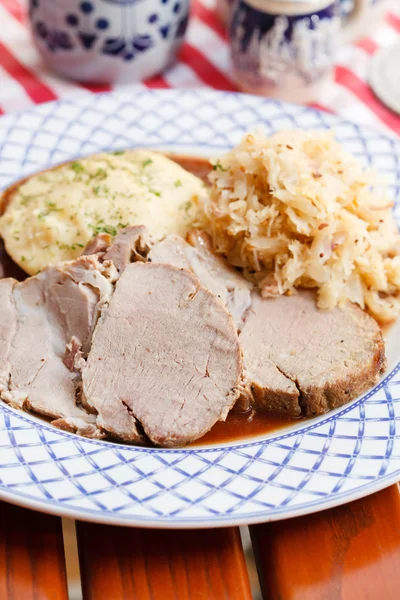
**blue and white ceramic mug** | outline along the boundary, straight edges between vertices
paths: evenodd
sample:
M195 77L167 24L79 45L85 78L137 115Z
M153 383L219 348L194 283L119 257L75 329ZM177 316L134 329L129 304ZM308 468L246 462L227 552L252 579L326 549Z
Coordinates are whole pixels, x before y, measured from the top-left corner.
M365 9L374 7L378 4L382 4L383 0L365 0L362 2L357 2L357 0L340 0L341 6L340 14L343 21L344 22L351 18L353 24L356 26L360 20L368 16L369 12ZM230 24L233 7L235 0L216 0L216 12L222 24L228 28Z
M114 83L134 82L155 75L163 70L172 63L182 43L187 26L190 0L30 0L29 14L33 36L37 47L46 62L55 70L68 77L82 81Z
M230 28L231 51L235 75L239 86L245 91L252 93L280 98L297 102L306 102L318 100L321 92L321 87L331 78L337 47L341 34L340 0L235 0ZM362 11L369 0L356 0L356 11Z

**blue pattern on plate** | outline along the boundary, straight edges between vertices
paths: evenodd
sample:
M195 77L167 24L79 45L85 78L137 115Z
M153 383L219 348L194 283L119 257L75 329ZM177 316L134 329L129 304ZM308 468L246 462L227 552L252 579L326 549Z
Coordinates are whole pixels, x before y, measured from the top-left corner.
M312 512L367 494L400 478L400 365L397 365L380 384L358 401L328 415L260 440L208 448L172 450L138 448L84 439L58 430L35 418L12 409L5 405L0 405L0 497L30 507L83 519L164 527L216 526L231 523L263 521ZM400 142L328 114L307 108L245 95L204 91L152 91L137 89L129 92L86 96L79 99L46 104L0 119L0 189L32 172L69 159L101 150L147 145L153 147L207 154L223 151L239 140L244 131L263 123L268 132L287 127L334 127L338 138L367 165L376 165L388 178L393 196L400 196Z

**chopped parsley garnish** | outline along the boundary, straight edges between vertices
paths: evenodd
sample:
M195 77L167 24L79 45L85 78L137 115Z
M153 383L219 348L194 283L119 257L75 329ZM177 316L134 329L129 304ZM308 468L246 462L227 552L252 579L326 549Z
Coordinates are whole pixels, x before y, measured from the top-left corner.
M23 206L26 206L28 204L32 197L31 196L27 196L23 194L20 191L20 195L22 199L21 202L22 207Z
M142 162L142 166L145 167L146 167L153 163L153 160L151 159L146 159L146 160Z
M106 178L107 176L107 171L103 168L98 168L94 175L94 178L101 179L101 180Z
M100 233L106 233L114 237L117 233L117 229L114 227L110 225L106 225L100 224L99 223L95 225L89 224L89 226L93 231L95 236L96 235Z
M181 205L181 209L182 208L187 212L189 211L192 206L192 202L191 201L187 201L187 202Z
M60 250L76 250L77 247L84 248L84 245L82 244L76 243L70 244L72 245L64 244L60 244L56 242Z
M125 151L123 150L117 150L119 151L114 151L113 154L116 155L116 156L125 154Z
M93 193L97 196L99 195L100 189L100 185L98 185L91 188L93 189Z
M37 216L39 220L43 219L53 212L61 212L65 209L61 208L58 208L56 204L53 202L48 201L50 202L47 202L47 210L43 211L40 211Z
M156 190L151 189L148 191L158 197L162 196L161 195L161 192L160 191L156 191Z
M25 262L26 260L25 256L22 255L21 258L21 262Z
M212 166L213 170L219 170L224 172L229 171L219 162L218 162Z
M180 179L176 179L178 180L175 180L174 185L176 187L181 187L182 185L182 183Z
M80 173L85 170L84 169L83 165L80 162L76 161L70 165L70 168L76 172L76 173Z

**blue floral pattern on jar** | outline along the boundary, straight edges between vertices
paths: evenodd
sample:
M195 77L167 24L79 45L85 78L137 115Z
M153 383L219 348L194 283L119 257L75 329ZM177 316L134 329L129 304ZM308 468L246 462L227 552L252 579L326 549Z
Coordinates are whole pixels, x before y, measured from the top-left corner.
M60 3L60 10L66 12L57 28L49 26L46 16L46 7L42 6L43 0L29 0L29 12L32 22L33 33L46 47L50 52L69 51L77 47L90 51L94 50L106 55L119 58L125 61L133 61L137 55L142 54L155 46L161 40L175 39L179 41L185 34L188 23L188 0L180 2L175 0L158 0L159 10L154 10L154 3L149 3L144 0L107 0L91 1L87 0L76 2ZM140 28L127 12L133 5L142 5L145 10L148 4L152 5L146 18L144 27ZM120 19L110 19L108 10L102 10L102 6L112 5L120 11ZM51 0L54 6L53 10L56 11L59 0Z

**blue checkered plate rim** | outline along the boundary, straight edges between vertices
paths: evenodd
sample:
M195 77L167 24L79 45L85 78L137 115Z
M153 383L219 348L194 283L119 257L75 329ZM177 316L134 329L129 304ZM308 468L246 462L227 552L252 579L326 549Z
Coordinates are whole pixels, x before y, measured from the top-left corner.
M394 325L387 338L389 369L384 379L370 392L350 404L327 415L271 434L237 443L173 450L133 447L86 439L60 431L38 419L4 405L0 405L0 498L41 511L80 519L135 526L172 528L209 527L274 520L310 513L341 504L376 491L400 479L400 341L400 328ZM97 95L85 94L76 99L45 104L0 119L0 189L33 172L64 161L99 151L141 146L208 156L224 151L239 141L243 133L262 124L268 133L287 128L334 128L337 138L366 165L373 165L386 177L393 197L400 200L400 141L323 112L304 107L246 95L211 91L154 91L132 88L128 91ZM400 218L400 209L396 203L395 212Z

